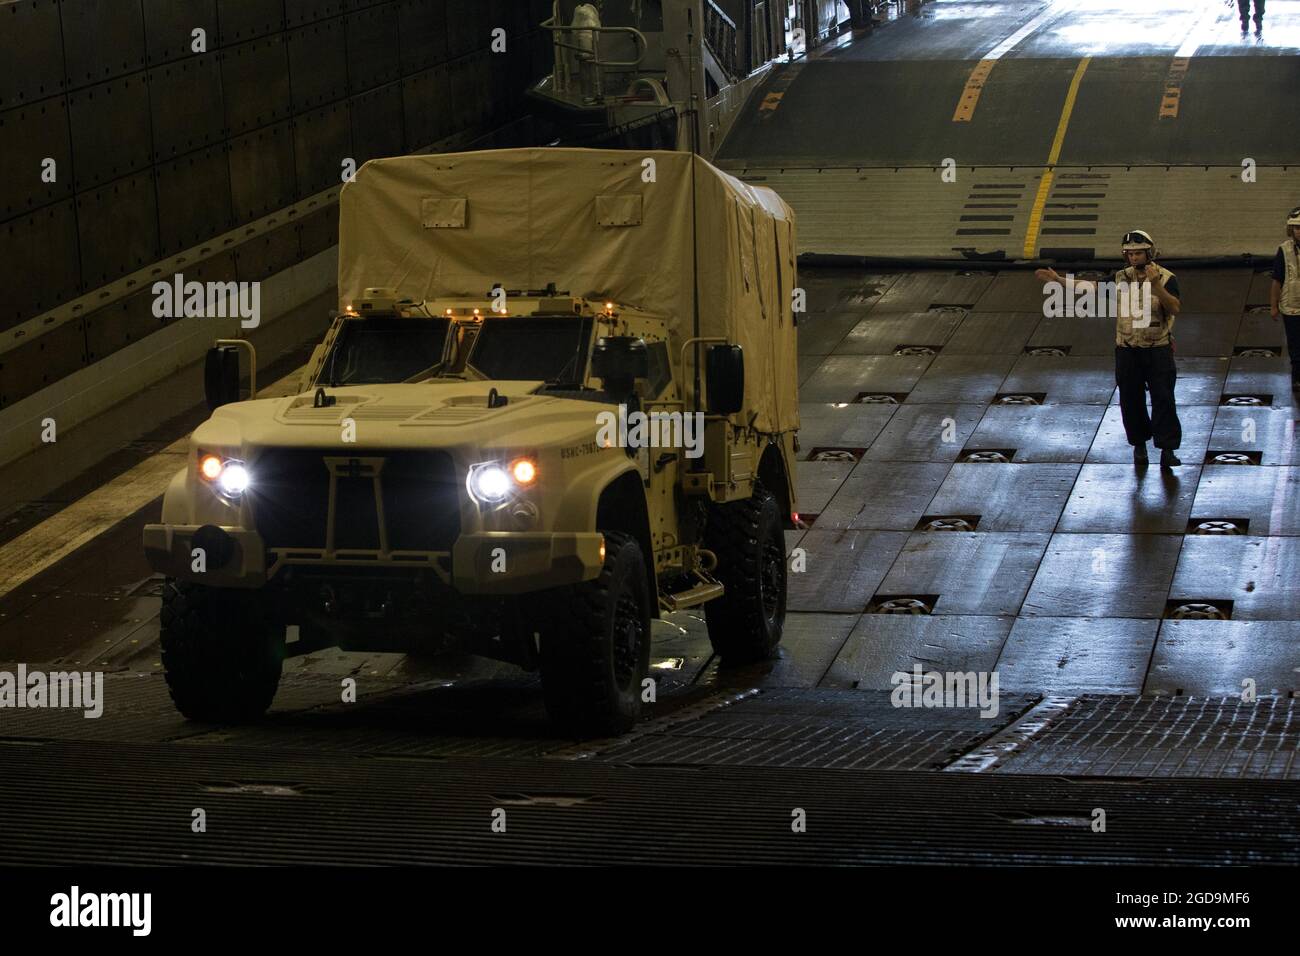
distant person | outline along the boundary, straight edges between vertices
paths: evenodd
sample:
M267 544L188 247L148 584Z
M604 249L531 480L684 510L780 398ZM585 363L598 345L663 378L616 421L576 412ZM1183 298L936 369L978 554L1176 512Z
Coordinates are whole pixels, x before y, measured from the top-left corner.
M596 61L599 54L599 33L594 29L577 29L572 31L573 45L580 48L575 53L578 65L584 103L596 103L604 96L601 88L600 67ZM604 0L591 0L576 7L571 26L575 28L601 28L600 9Z
M1291 370L1291 389L1300 394L1300 207L1296 207L1289 212L1286 222L1287 239L1279 246L1273 262L1270 296L1270 311L1273 319L1282 318Z
M1249 17L1251 0L1237 0L1240 15L1241 31L1244 36L1248 31ZM1262 34L1262 21L1264 13L1265 0L1254 0L1254 22L1256 35Z
M1149 439L1161 450L1160 464L1165 469L1182 463L1174 453L1181 443L1181 424L1176 412L1175 397L1176 366L1173 356L1172 325L1181 307L1178 283L1173 273L1154 262L1157 252L1152 237L1144 231L1133 230L1122 237L1122 253L1128 265L1114 275L1115 286L1128 288L1132 283L1149 284L1151 290L1150 315L1135 315L1132 302L1116 309L1116 382L1119 389L1121 414L1127 438L1132 447L1135 465L1142 466L1149 462L1146 444ZM1035 275L1044 282L1065 282L1053 269L1038 269ZM1145 399L1148 390L1151 397L1151 412L1149 416ZM1093 283L1075 279L1074 286L1078 288Z

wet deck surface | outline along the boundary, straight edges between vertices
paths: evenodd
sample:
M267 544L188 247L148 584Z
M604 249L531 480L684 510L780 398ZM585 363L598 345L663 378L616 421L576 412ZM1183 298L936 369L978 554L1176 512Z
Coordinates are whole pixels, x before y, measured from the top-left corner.
M976 263L941 271L801 270L810 310L800 321L800 510L809 527L786 533L792 564L786 634L778 659L738 670L718 665L697 611L655 622L652 661L659 694L644 723L622 740L577 742L555 735L535 677L491 661L321 652L292 660L270 716L243 728L188 724L170 707L157 654L160 581L143 562L141 528L159 514L159 497L0 597L0 662L107 672L104 718L47 710L0 710L0 862L736 862L913 862L1298 863L1300 625L1300 452L1281 327L1267 317L1268 276L1242 267L1180 272L1184 310L1176 325L1182 466L1135 471L1116 405L1110 321L1044 319L1040 286L1026 271L982 271ZM974 67L1010 37L1011 3L932 3L868 39L774 72L755 102L779 91L779 108L743 118L721 160L746 178L778 186L797 208L816 251L950 256L963 250L1020 252L1039 173L1047 154L1079 56L1090 54L1060 163L1240 163L1243 144L1260 165L1292 159L1296 120L1237 109L1244 89L1277 103L1293 98L1300 3L1272 0L1263 37L1239 39L1233 10L1149 12L1159 29L1113 30L1131 11L1104 4L1016 4L1014 16L1036 26L998 56L973 118L957 125L952 114ZM1246 250L1263 220L1294 201L1295 166L1242 193L1212 193L1220 168L1060 173L1048 201L1088 210L1048 207L1039 245L1107 249L1147 196L1180 210L1158 230L1178 252L1209 254ZM140 460L163 451L198 419L191 413L42 500L7 500L0 523L1 550ZM889 688L914 670L997 674L996 708L897 708ZM1172 59L1191 56L1177 121L1157 118ZM953 154L962 165L999 164L944 194L929 166ZM220 823L198 838L188 828L196 806ZM808 812L807 839L790 841L792 810ZM506 809L510 837L491 834L491 812ZM357 680L357 703L340 701L343 679ZM862 174L857 164L919 168ZM1109 830L1093 830L1096 808L1107 810Z
M232 804L237 820L274 800L258 787L283 785L319 802L358 759L417 788L432 787L462 810L500 794L453 787L450 761L516 775L511 794L587 792L602 813L642 811L619 773L663 773L670 789L695 767L723 786L742 786L744 773L775 774L807 804L825 772L853 772L865 790L833 792L848 833L862 794L885 786L932 787L919 778L1015 777L1020 786L972 844L970 860L1086 859L1090 850L1005 842L1034 814L1085 822L1089 810L1033 777L1102 777L1230 786L1237 807L1253 807L1265 829L1300 808L1265 785L1300 778L1300 727L1292 711L1298 675L1300 506L1285 358L1235 356L1242 347L1280 349L1280 330L1257 318L1251 273L1220 272L1188 282L1223 312L1192 312L1178 340L1180 414L1186 431L1182 467L1135 472L1120 430L1107 351L1071 324L1026 311L1035 296L1028 274L807 272L811 311L801 320L802 457L799 483L807 529L791 532L790 612L780 659L738 670L719 667L698 612L680 612L655 623L653 659L660 697L639 729L623 740L579 743L557 737L546 721L536 677L491 661L321 652L291 661L273 712L261 724L231 728L188 724L171 709L157 661L158 580L145 566L137 543L157 501L1 599L0 659L109 671L104 718L86 721L79 712L5 711L0 744L17 778L32 781L57 754L113 753L137 785L167 801L194 801L196 787ZM1000 679L996 710L894 707L892 675L918 667L927 672L990 672ZM1131 861L1229 860L1231 852L1208 843L1168 855L1135 833L1111 843L1103 858ZM1300 837L1279 822L1252 851L1265 861L1300 861ZM1217 607L1225 619L1174 619L1173 608L1193 603ZM1133 790L1106 804L1137 814L1155 791ZM1258 451L1251 465L1206 462L1209 451ZM881 602L911 597L930 613L879 614ZM892 850L863 835L854 859L889 860ZM1224 406L1223 394L1268 393L1265 406ZM615 776L578 784L574 769L598 764ZM1007 462L966 463L971 451L1003 449ZM342 678L358 680L358 703L340 703ZM265 848L268 859L291 860L299 850L287 844ZM14 807L46 796L30 787L6 798ZM1193 534L1210 521L1231 523L1234 534ZM1064 347L1062 355L1030 355L1036 341ZM998 396L1030 393L1037 404L1000 404ZM411 760L422 761L432 777L409 778ZM958 517L958 530L917 530ZM465 859L494 859L495 850L465 850ZM896 354L898 347L920 345L935 354ZM600 826L575 813L560 825ZM863 395L890 394L889 404L857 401ZM164 845L146 859L180 859ZM213 842L211 859L234 848Z

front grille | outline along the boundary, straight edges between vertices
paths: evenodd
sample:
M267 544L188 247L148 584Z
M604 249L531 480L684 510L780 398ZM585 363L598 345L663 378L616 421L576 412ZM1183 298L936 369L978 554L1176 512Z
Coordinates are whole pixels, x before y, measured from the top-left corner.
M249 493L255 525L269 550L325 548L330 477L325 458L349 458L346 451L336 449L267 449L255 456L250 466L254 481ZM404 451L377 453L357 452L358 460L384 460L380 480L390 550L449 551L460 531L458 485L452 460L446 452ZM378 513L371 477L347 477L345 469L337 478L334 549L338 550L380 548Z

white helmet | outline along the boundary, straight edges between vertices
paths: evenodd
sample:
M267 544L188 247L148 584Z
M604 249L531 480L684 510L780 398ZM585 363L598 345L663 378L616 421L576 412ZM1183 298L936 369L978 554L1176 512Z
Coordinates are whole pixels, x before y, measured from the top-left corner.
M1141 230L1134 230L1124 234L1122 241L1122 252L1147 250L1149 260L1155 260L1157 252L1154 241L1150 234Z
M1289 212L1286 224L1288 227L1295 226L1300 226L1300 206L1297 206Z

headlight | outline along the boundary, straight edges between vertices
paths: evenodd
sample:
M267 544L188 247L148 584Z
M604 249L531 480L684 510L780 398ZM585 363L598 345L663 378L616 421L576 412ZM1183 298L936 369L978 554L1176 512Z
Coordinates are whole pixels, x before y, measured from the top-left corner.
M222 491L230 497L236 497L244 493L250 485L250 479L247 469L241 464L237 462L228 462L218 481Z
M470 495L477 503L494 505L502 503L517 491L534 483L537 476L536 463L527 458L520 458L507 465L500 462L485 462L471 466L467 480L467 488Z
M250 474L242 461L224 458L213 454L202 454L199 459L198 469L200 477L209 483L214 485L219 494L228 499L237 499L248 489L251 483Z

